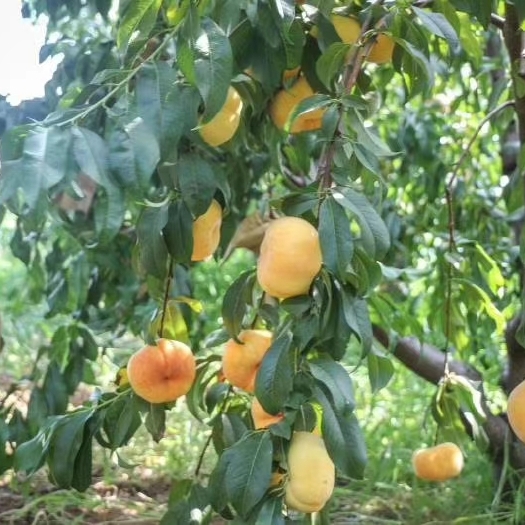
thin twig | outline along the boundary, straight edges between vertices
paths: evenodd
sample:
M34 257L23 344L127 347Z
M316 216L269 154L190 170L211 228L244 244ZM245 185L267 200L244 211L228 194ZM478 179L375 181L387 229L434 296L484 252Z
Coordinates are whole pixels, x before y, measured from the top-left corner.
M514 107L516 101L510 100L503 103L488 113L482 120L476 129L462 153L445 188L445 195L448 217L448 251L451 258L456 249L455 234L455 221L453 197L453 188L461 168L478 136L485 124L489 122L492 118L508 107ZM449 371L449 348L452 325L452 289L453 267L452 261L448 261L446 281L445 312L445 357L443 374L445 378Z
M486 123L490 121L492 118L505 109L509 107L514 107L515 103L515 100L508 100L495 108L491 111L483 118L460 157L459 161L456 165L449 182L447 185L449 189L451 189L463 162L464 162L472 147L479 134Z
M174 261L173 257L171 255L169 258L168 273L166 279L163 301L161 318L159 334L161 338L164 337L164 329L166 314L168 306L169 296L172 283L173 279Z
M200 473L204 459L205 454L211 442L213 436L213 432L211 431L207 438L205 443L199 456L197 464L194 473L194 477L197 478ZM217 413L215 417L222 415L229 397L233 391L232 385L230 385L222 401Z
M140 63L133 69L105 95L96 102L88 107L82 112L56 124L58 126L64 126L68 124L73 124L85 118L91 113L97 109L104 106L125 86L130 82L145 65L152 61L163 52L165 47L169 44L171 39L170 37L174 35L178 29L178 25L169 32L169 37L164 39L157 49L149 56Z

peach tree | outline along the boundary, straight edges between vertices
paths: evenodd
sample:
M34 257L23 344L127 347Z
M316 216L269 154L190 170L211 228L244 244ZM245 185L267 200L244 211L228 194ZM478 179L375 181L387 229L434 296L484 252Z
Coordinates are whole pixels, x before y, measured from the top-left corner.
M520 2L449 0L304 0L140 0L25 1L26 16L49 15L49 38L40 57L63 54L63 61L46 87L47 118L10 128L1 139L0 217L8 211L17 217L10 249L27 267L30 296L47 300L47 318L58 320L54 333L38 350L27 414L5 400L0 403L0 469L34 473L45 465L52 481L61 487L84 490L91 485L93 443L117 453L143 424L155 440L163 439L166 415L174 403L151 403L136 394L122 374L119 386L99 385L90 401L72 410L67 402L82 380L97 384L91 368L106 347L128 334L149 345L163 337L189 344L197 360L196 378L184 398L191 415L207 424L218 461L208 477L199 472L172 499L164 523L208 522L215 513L236 523L283 523L303 519L302 507L283 497L290 475L287 460L294 434L305 431L319 436L340 477L362 478L366 467L366 445L356 413L351 367L367 367L372 391L386 386L392 372L391 352L417 374L436 384L436 395L428 401L442 437L457 441L462 433L478 441L501 467L506 439L514 442L509 463L522 468L521 446L488 401L479 370L496 361L506 336L510 365L501 383L507 393L524 378L522 308L523 145L525 138L522 38L525 12ZM195 222L215 201L222 208L218 260L237 246L258 252L269 225L288 215L304 220L317 232L321 261L305 289L276 297L262 285L255 264L236 277L221 301L221 327L208 332L199 319L209 306L193 293ZM225 344L241 342L240 333L253 329L268 330L273 338L258 367L252 395L223 378L221 368ZM254 395L266 416L279 416L269 427L257 429L248 407ZM275 277L286 284L311 261L312 252L298 253L290 273ZM277 240L281 247L293 242L295 230ZM320 512L328 521L328 506Z

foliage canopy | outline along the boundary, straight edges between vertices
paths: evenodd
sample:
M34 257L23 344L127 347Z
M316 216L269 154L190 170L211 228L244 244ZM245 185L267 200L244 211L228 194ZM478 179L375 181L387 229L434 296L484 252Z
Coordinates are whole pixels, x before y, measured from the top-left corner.
M389 355L374 341L374 325L401 336L415 335L478 365L495 360L506 322L520 307L520 285L517 272L521 243L512 234L524 206L519 169L502 174L492 159L500 153L494 137L505 137L512 123L512 92L521 86L509 59L498 46L502 24L523 24L525 12L520 3L389 0L343 2L274 0L122 0L117 7L109 0L74 2L33 0L24 5L27 16L49 15L49 42L41 49L41 58L61 53L64 59L46 88L46 101L52 110L44 121L11 128L1 140L0 217L8 210L17 216L11 251L27 265L29 295L47 300L47 317L58 320L55 332L39 350L27 416L9 404L0 404L0 438L13 449L0 448L0 472L12 468L32 474L46 463L52 480L59 486L85 490L91 483L92 442L117 452L143 424L156 441L163 437L167 404L148 404L125 385L100 389L85 406L68 411L68 400L82 380L94 382L90 364L128 332L150 344L162 336L189 343L197 357L197 378L185 401L193 415L209 424L212 442L219 458L208 482L198 477L171 505L164 521L188 523L191 509L212 510L239 523L284 523L295 514L281 512L282 491L269 489L273 471L283 466L293 430L314 430L322 413L321 433L340 475L359 479L366 470L366 447L355 412L353 383L347 367L367 366L372 390L385 387L393 370ZM242 220L252 220L248 233L259 239L267 222L282 215L301 216L318 229L324 265L307 294L276 301L265 296L257 282L255 266L238 275L224 295L220 309L221 325L210 333L202 330L200 318L208 306L193 295L192 222L206 211L214 198L221 204L224 214L219 255L231 250L231 244L258 249L250 240L234 241ZM267 412L285 414L284 420L266 430L253 430L248 396L220 380L220 346L245 328L271 329L275 338L258 371L254 394ZM444 434L458 437L461 410L469 407L476 430L485 418L474 384L446 376L431 405ZM231 140L215 148L208 145L198 131L221 111L232 85L244 101L239 127ZM268 111L278 91L291 89L298 76L307 80L314 94L294 106L279 130ZM344 43L333 26L333 13L357 18L362 29L356 42ZM395 43L392 56L378 65L367 59L381 34ZM319 129L291 134L295 120L314 113L322 115ZM480 126L494 119L490 134Z

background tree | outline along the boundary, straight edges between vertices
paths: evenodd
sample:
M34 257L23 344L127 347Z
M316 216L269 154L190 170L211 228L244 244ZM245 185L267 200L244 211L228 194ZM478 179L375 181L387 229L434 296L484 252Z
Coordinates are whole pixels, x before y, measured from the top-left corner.
M97 383L90 366L119 338L130 333L152 345L161 337L188 343L197 359L195 381L185 400L191 413L208 424L219 460L209 480L197 477L171 506L165 519L186 523L194 507L245 523L283 523L296 515L281 504L289 484L272 486L272 472L290 477L293 431L318 432L340 476L362 477L366 463L366 447L354 410L352 381L345 366L367 366L372 389L384 387L392 371L388 350L415 372L438 386L429 405L437 425L436 441L459 441L464 432L486 447L500 474L507 457L518 474L524 463L523 447L485 393L482 381L497 382L493 367L506 341L509 359L501 383L507 395L525 376L523 361L521 230L523 205L521 145L524 141L522 71L522 24L525 12L518 2L409 1L297 2L272 0L208 2L147 0L113 3L96 0L73 3L35 1L24 4L27 16L50 15L49 38L41 57L62 52L65 58L46 88L47 117L43 121L14 127L1 137L0 203L18 218L10 249L27 265L31 296L47 298L47 317L58 319L56 330L39 350L27 415L3 403L0 437L12 447L0 453L0 467L33 473L46 463L54 483L84 491L91 483L92 441L116 452L143 423L156 441L162 438L168 403L146 402L122 379L117 389L104 389L82 408L68 411L68 400L82 380ZM222 211L218 257L240 246L258 252L265 231L283 216L300 217L318 230L321 267L296 290L283 289L315 259L315 244L294 260L290 275L278 254L302 235L299 225L274 233L272 248L282 264L269 270L270 286L254 266L241 273L222 298L222 326L207 325L200 311L214 306L200 303L192 282L197 242L194 224L215 203ZM220 368L225 344L238 345L250 329L272 332L272 344L262 352L253 386L240 386ZM253 397L277 423L262 431L248 411ZM471 114L483 115L481 122L468 120Z

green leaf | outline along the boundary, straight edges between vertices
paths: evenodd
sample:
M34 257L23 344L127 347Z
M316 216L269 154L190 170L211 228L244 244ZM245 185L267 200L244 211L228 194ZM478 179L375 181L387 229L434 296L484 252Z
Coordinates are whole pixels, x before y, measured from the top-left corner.
M16 449L14 457L14 469L18 472L24 472L29 475L30 475L37 471L45 462L47 450L46 437L44 432L39 432L35 437L30 440L20 444Z
M316 62L316 72L319 78L328 89L331 89L332 80L338 75L339 75L345 62L351 46L340 42L335 42L329 46L329 47Z
M204 18L199 34L193 43L194 63L196 86L201 94L205 107L205 111L203 115L203 123L211 120L224 104L231 81L233 68L233 57L229 39L221 28L212 19Z
M205 213L210 205L217 188L217 183L212 166L199 155L192 153L188 153L180 158L176 166L176 172L177 184L182 194L182 198L194 216L197 217Z
M199 94L195 89L181 84L176 71L165 62L161 62L143 67L137 76L134 104L131 110L133 114L142 119L160 146L161 159L176 159L177 145L182 135L188 132L197 125L198 111L200 100Z
M358 110L354 109L347 112L347 117L350 123L350 127L357 135L358 145L360 146L376 157L390 156L394 155L386 143L368 126L366 126L361 115Z
M145 427L152 437L154 441L158 443L163 437L165 432L166 426L166 412L164 406L160 405L150 404L145 421Z
M280 307L285 311L289 313L295 317L300 317L305 314L312 308L313 302L312 298L308 295L300 295L284 299L280 303Z
M70 311L77 311L78 309L83 307L86 301L90 278L90 269L88 260L85 252L81 252L73 256L71 256L66 271L66 276L68 287L67 310Z
M415 6L411 6L413 11L427 30L433 34L446 40L449 44L452 50L455 52L459 51L460 44L458 36L455 30L444 15L440 13L436 13L419 8Z
M91 130L80 127L76 127L72 129L73 139L73 148L75 159L81 171L90 177L96 182L104 187L109 184L108 167L109 169L108 149L106 144L102 138Z
M389 232L383 220L365 196L348 187L338 186L332 190L332 194L337 203L350 211L355 217L361 229L361 240L364 247L371 257L379 259L386 254L390 247L390 237Z
M19 259L27 266L29 266L31 261L32 244L24 233L21 222L17 220L17 226L9 244L12 253L15 257Z
M58 364L52 360L47 367L47 371L45 376L44 383L42 388L45 395L46 404L51 415L58 414L63 414L66 410L69 399L69 395L67 389L67 385L65 381L65 377L61 374Z
M348 406L343 412L336 412L322 392L316 389L316 397L323 408L322 429L322 433L328 453L334 462L336 466L343 474L355 479L362 479L367 461L366 445L363 434L356 417Z
M6 445L10 440L10 430L7 423L2 419L0 419L0 474L3 473L12 467L13 463L13 455L10 453L8 453ZM13 436L14 437L13 442L17 438Z
M235 28L230 37L233 53L235 53L235 62L245 68L249 67L253 72L255 78L260 79L263 90L269 93L281 84L282 71L287 67L287 55L285 50L272 48L267 42L265 38L265 33L255 32L249 22L247 18Z
M264 357L256 377L255 392L257 398L265 410L271 414L277 414L282 410L292 388L294 375L292 345L292 334L287 331L280 335L275 339Z
M369 294L371 290L372 290L382 282L382 273L380 264L369 256L362 247L359 246L355 249L350 270L346 277L346 281L354 287L356 291L356 296L364 296Z
M116 176L119 183L124 186L135 186L146 188L160 158L159 146L155 137L140 118L136 118L127 122L122 122L110 132L108 139L109 151L109 167Z
M326 394L337 411L342 413L346 410L354 410L355 406L354 388L349 374L341 364L330 359L317 359L309 363L310 371L320 387Z
M167 222L162 231L164 239L168 252L175 262L190 263L193 250L193 218L189 209L185 202L181 201L176 201L169 204Z
M296 193L290 193L283 197L281 203L282 211L287 215L301 216L317 207L319 203L319 198L317 192L307 191L306 192Z
M476 31L476 26L472 26L472 20L470 16L464 13L458 13L457 15L460 23L460 27L459 31L460 35L461 46L475 65L475 67L480 67L483 56L483 47L479 45L479 40ZM500 94L503 88L500 82L494 82L494 92ZM496 105L496 101L493 105L489 105L487 109L493 110ZM495 98L500 99L497 95ZM495 100L492 96L491 100Z
M203 360L197 366L197 372L196 377L190 390L185 397L186 406L192 415L199 421L203 421L208 418L211 411L208 404L210 397L216 392L213 384L217 378L217 371L210 364L210 360ZM209 358L212 360L217 358L217 356ZM208 395L210 389L214 390ZM221 401L225 398L222 396ZM223 395L226 395L223 390Z
M46 396L42 388L36 387L32 390L29 400L27 415L27 421L29 424L29 429L31 434L41 433L41 429L45 424L46 419L49 414L49 410L46 399Z
M137 233L140 262L142 269L148 274L163 280L167 272L167 267L168 253L162 232L168 221L168 207L164 205L160 207L147 207L140 216L137 225Z
M282 499L278 497L273 497L265 501L259 511L254 525L285 525L285 520L282 509Z
M251 291L255 281L255 277L254 270L248 270L240 275L232 284L224 294L221 311L223 319L224 326L230 337L236 338L239 333L242 329L242 323L247 310L247 305L251 296Z
M362 343L363 356L367 355L372 347L372 343L373 339L371 322L366 301L354 297L351 290L347 288L342 288L341 294L344 316L347 324Z
M273 9L277 14L280 21L283 24L284 28L289 28L294 20L295 14L295 0L271 0L271 5Z
M446 388L451 390L451 395L454 396L462 416L464 426L471 430L476 443L482 450L486 450L488 443L488 439L484 430L483 426L487 419L487 415L483 407L483 396L478 383L477 385L467 378L451 373L448 377L446 383Z
M479 243L475 243L475 260L480 268L481 273L484 275L486 283L493 294L497 294L500 289L505 286L505 280L501 271L497 263L485 250Z
M263 497L270 483L271 477L273 447L270 432L254 432L248 434L225 452L221 458L227 465L227 471L224 482L228 499L241 517L247 516L253 508Z
M70 351L70 342L69 328L66 324L57 328L52 337L51 342L51 347L49 353L59 366L61 373L63 373L69 361Z
M3 138L0 154L2 161L2 169L0 177L0 204L16 196L18 190L22 193L23 199L30 209L34 209L42 192L56 185L70 173L70 156L71 134L70 130L56 127L47 127L35 126L27 131L23 144L23 148L21 152L22 136L12 140L8 138Z
M211 503L212 507L218 512L222 512L227 508L229 501L229 497L227 491L227 482L229 459L227 453L223 453L219 458L210 476L208 485L209 491L210 489Z
M148 35L154 26L158 12L162 4L162 0L133 0L121 3L119 17L119 25L117 35L117 44L120 50L124 50L128 45L135 33L138 32L143 35Z
M400 72L404 74L405 85L410 96L414 97L417 93L429 93L433 86L434 82L434 72L428 59L423 52L406 40L400 39L396 39L396 44L405 51L402 56L400 68L394 56L394 65Z
M212 433L212 437L215 450L219 454L233 446L244 436L248 429L248 428L243 418L237 414L229 413L223 413L214 422Z
M300 116L311 112L317 110L329 107L333 104L333 100L329 95L321 94L315 94L302 101L295 105L293 109L288 116L284 129L288 132L292 128L294 121Z
M344 279L347 267L352 259L353 249L353 241L349 226L350 222L344 210L333 197L328 196L321 203L319 214L319 237L325 266L339 278Z
M91 410L80 410L62 417L53 430L50 439L47 460L48 466L50 470L50 476L57 485L63 488L71 488L74 474L75 460L82 446L84 437L84 427L88 420L93 416L95 409Z
M137 430L141 423L140 413L134 400L131 394L129 395L115 399L104 412L104 419L102 427L108 439L107 444L111 450L115 450L128 442Z
M93 461L93 453L92 449L93 441L93 437L99 429L101 422L100 413L95 413L86 423L84 427L84 432L81 446L76 456L73 471L73 477L71 483L71 487L79 491L84 491L88 489L92 482Z
M483 309L490 318L495 322L498 333L502 334L505 330L506 321L505 320L505 316L501 313L485 291L479 286L472 282L462 278L452 278L452 284L456 283L460 285L471 300L470 304L473 308L475 303L477 303L478 309Z
M101 243L107 243L113 239L119 232L123 223L126 211L126 203L123 191L120 187L113 184L107 183L105 187L97 191L97 196L94 207L95 224L95 228L98 238Z
M382 354L373 347L367 356L367 360L368 376L373 394L384 388L388 384L394 373L394 367L390 358Z
M300 66L303 55L306 42L306 38L303 26L299 18L297 18L293 15L289 25L287 25L284 31L281 31L281 37L286 57L286 69L292 69ZM294 0L289 3L291 3L294 9ZM281 67L278 71L282 71Z
M492 2L489 1L485 2L481 2L477 0L451 0L451 2L459 11L463 11L476 17L486 31L490 23L492 8ZM521 6L521 2L519 0L514 4ZM522 15L525 16L525 11Z

